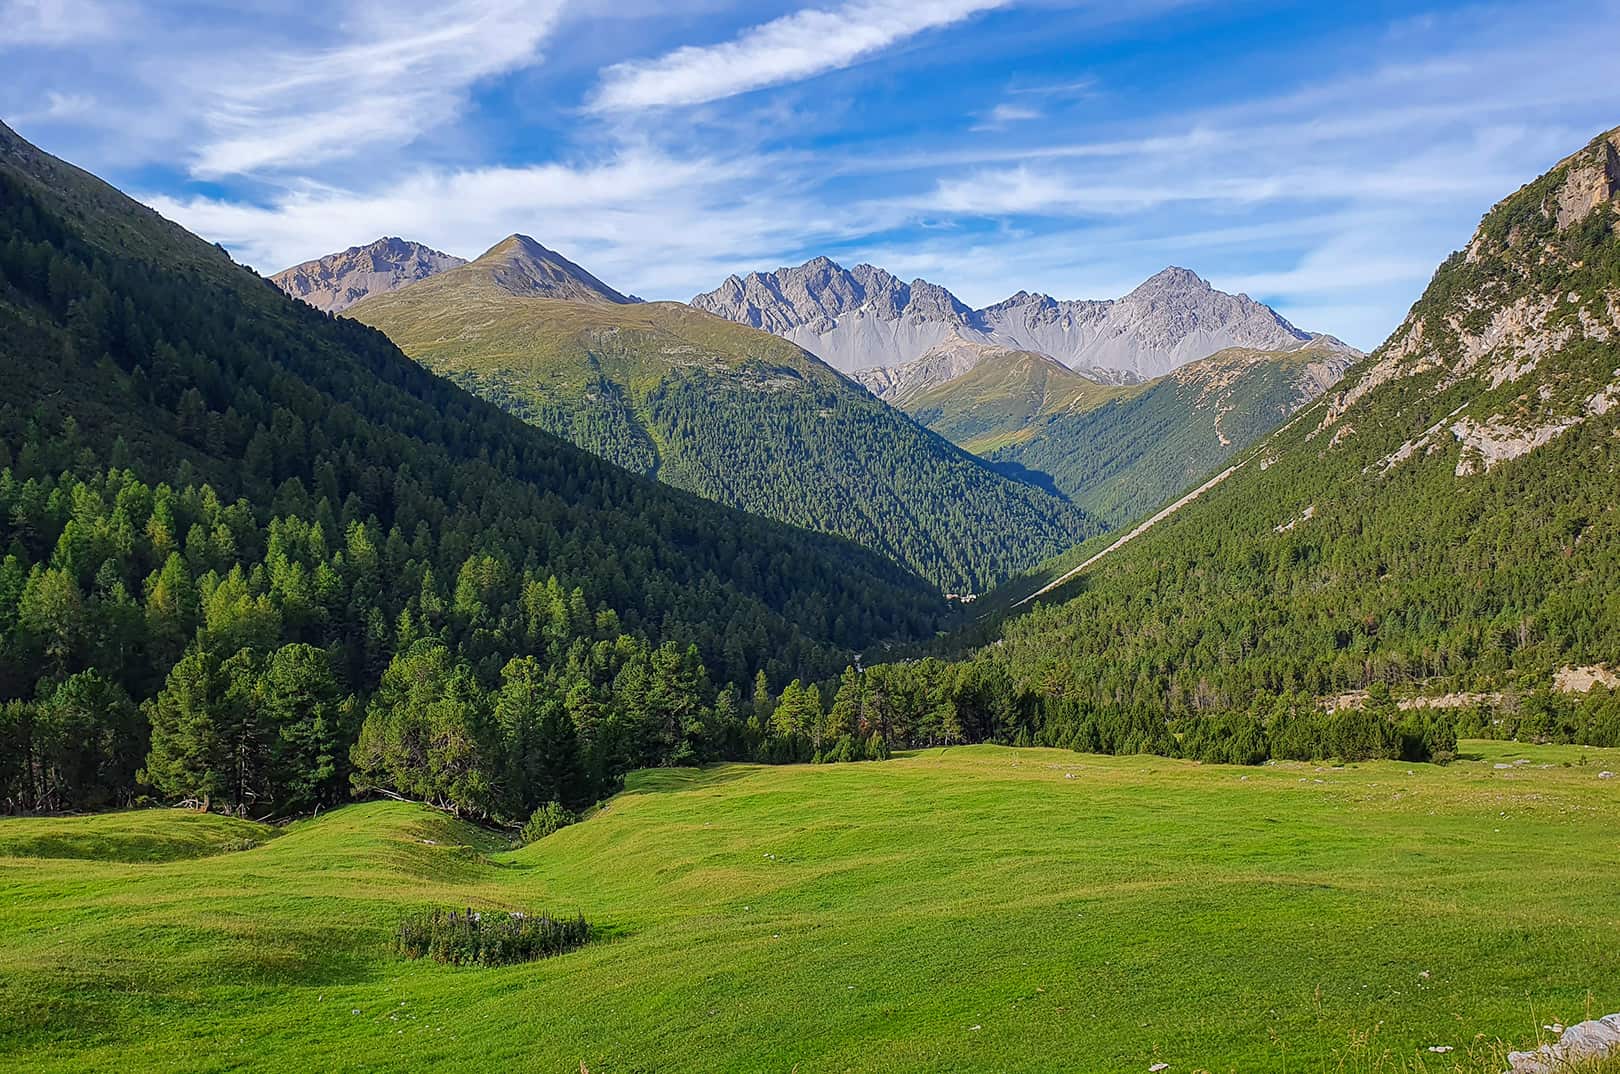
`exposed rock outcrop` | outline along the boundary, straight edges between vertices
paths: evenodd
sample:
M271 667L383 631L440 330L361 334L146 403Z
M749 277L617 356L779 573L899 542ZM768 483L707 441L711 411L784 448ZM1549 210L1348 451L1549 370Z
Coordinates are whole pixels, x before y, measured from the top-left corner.
M1508 1055L1510 1074L1565 1074L1573 1070L1585 1068L1578 1065L1620 1056L1620 1012L1564 1028L1557 1042L1543 1045L1533 1051L1513 1052Z
M338 313L369 295L388 292L466 263L465 259L441 252L417 243L393 237L384 237L370 244L354 247L291 267L273 275L269 279L285 292L323 310Z

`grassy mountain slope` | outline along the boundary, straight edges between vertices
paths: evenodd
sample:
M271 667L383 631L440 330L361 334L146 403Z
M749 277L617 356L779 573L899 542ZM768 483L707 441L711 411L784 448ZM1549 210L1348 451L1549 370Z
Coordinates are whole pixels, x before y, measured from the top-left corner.
M1103 385L1076 372L1047 355L1025 351L989 351L967 373L898 402L912 417L965 449L986 457L1003 446L1029 439L1043 421L1054 415L1088 411L1115 399L1128 398L1138 386Z
M800 526L836 533L878 550L945 588L979 590L1097 531L1098 527L1065 501L1002 477L978 460L893 411L792 343L678 303L570 302L513 293L504 283L505 243L469 265L353 306L349 314L380 329L420 362L525 419L626 467L719 502Z
M1248 455L1230 479L1052 594L1044 607L1004 625L1003 640L982 658L1005 662L1020 684L1040 694L1180 712L1247 706L1266 693L1330 694L1379 682L1481 685L1514 680L1549 681L1556 666L1620 660L1620 240L1616 232L1620 134L1610 132L1492 209L1467 248L1448 259L1393 336L1324 397Z
M1144 515L1274 428L1337 380L1352 352L1324 336L1290 352L1231 348L1142 384L1103 385L1041 354L990 349L967 373L896 402L925 425L1010 474L1060 492L1113 527Z
M482 830L403 803L362 803L279 829L173 811L0 821L0 873L20 896L0 901L0 1066L43 1074L96 1070L549 1071L1077 1071L1137 1074L1162 1061L1172 1070L1483 1074L1507 1069L1494 1042L1532 1043L1543 1025L1620 1009L1612 946L1620 803L1595 772L1620 767L1620 751L1469 742L1451 767L1376 762L1334 771L1290 761L1259 769L980 746L919 753L879 764L665 769L637 773L605 811L515 853ZM391 930L417 907L582 910L607 938L552 960L491 970L400 962L387 953ZM166 827L176 835L172 854L153 846Z
M696 641L724 675L750 678L755 660L835 666L842 649L934 630L943 606L921 580L845 541L781 527L626 474L427 373L374 330L296 303L210 245L0 126L0 248L6 252L0 290L0 445L18 483L70 471L92 477L111 461L153 483L209 482L226 504L240 495L260 522L284 512L327 520L327 538L341 547L346 529L370 520L378 540L400 530L386 552L391 585L411 586L429 565L441 580L453 580L465 557L485 551L505 559L509 578L526 568L584 588L590 601L613 606L626 627L659 638ZM34 530L14 519L0 530L26 563L52 557ZM122 564L127 591L141 594L146 568L138 559ZM385 617L399 613L387 593L377 598ZM238 546L245 559L263 550Z

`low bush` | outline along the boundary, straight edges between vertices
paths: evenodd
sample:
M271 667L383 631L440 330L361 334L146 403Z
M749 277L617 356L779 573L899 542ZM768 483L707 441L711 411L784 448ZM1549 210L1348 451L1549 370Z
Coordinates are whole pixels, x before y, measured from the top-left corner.
M501 911L477 911L432 910L410 916L400 923L393 942L396 955L408 959L430 958L441 963L457 965L496 966L526 962L561 954L586 944L592 936L592 928L580 913L571 918L555 918L548 914Z
M521 830L519 838L521 844L526 845L547 837L563 827L573 824L579 819L577 814L555 801L548 801L535 809Z

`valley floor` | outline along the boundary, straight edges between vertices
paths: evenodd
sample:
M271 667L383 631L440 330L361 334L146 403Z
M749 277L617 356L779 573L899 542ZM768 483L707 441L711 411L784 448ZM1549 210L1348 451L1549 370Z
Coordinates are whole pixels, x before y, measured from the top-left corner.
M646 771L592 818L517 852L484 831L404 803L357 804L280 830L171 810L81 818L0 820L0 1068L32 1071L419 1070L650 1071L1138 1071L1389 1070L1421 1057L1430 1071L1466 1069L1497 1039L1528 1045L1544 1025L1620 1010L1620 784L1620 751L1464 742L1464 760L1445 768L1382 762L1340 768L1288 763L1252 769L987 747L926 751L884 763ZM406 909L426 905L583 910L606 938L553 960L494 970L393 961L386 939Z

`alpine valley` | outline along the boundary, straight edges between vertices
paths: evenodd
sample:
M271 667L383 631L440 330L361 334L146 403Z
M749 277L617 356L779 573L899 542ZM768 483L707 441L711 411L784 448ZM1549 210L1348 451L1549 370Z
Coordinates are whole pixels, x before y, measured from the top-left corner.
M354 305L346 314L378 328L418 362L530 422L635 472L766 517L851 538L909 567L945 590L975 593L1100 531L1101 526L1065 498L1011 479L908 419L791 342L680 303L631 301L532 239L513 235L470 263Z
M154 207L289 262L354 214L333 247L408 223L484 242L516 225L579 236L718 220L706 256L641 240L617 281L517 233L470 260L397 237L351 247L266 278L211 242L0 124L0 1069L36 1072L999 1072L1417 1074L1620 1074L1620 517L1620 128L1595 136L1566 93L1606 93L1599 48L1572 60L1565 12L1459 11L1351 26L1393 57L1331 56L1321 34L1355 5L1231 18L1211 4L1152 34L1130 12L862 2L785 12L567 13L542 5L358 5L282 39L257 13L243 31L268 59L239 77L212 53L176 72L197 146L130 167ZM1369 355L1172 267L1118 299L1074 302L1026 292L974 309L938 285L826 260L736 277L689 302L639 300L648 279L713 278L727 250L799 251L818 239L910 251L957 236L1029 237L1029 207L1143 204L1186 250L1312 230L1341 192L1473 191L1511 157L1516 192L1490 185L1445 242L1462 246L1398 299L1405 318ZM25 76L41 41L53 85L74 86L74 42L149 21L190 48L232 5L186 6L187 29L130 5L9 4L1 35ZM1228 85L1267 76L1243 39L1263 31L1320 80L1273 90L1261 123L1160 140L1126 68L1147 72L1155 100L1239 114ZM1482 17L1499 43L1551 23L1567 80L1534 70L1533 40L1490 90L1450 39ZM169 127L162 100L131 139L109 95L41 93L23 128L89 112L113 162ZM1456 123L1466 134L1344 176L1323 143L1377 125L1380 146ZM864 173L914 147L965 175ZM1324 159L1284 176L1264 140ZM900 92L931 107L865 128ZM1046 251L1127 227L1032 235ZM351 192L319 181L348 167L383 177ZM1327 116L1345 86L1370 101L1364 114ZM1137 183L1168 168L1198 196Z

